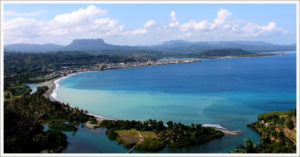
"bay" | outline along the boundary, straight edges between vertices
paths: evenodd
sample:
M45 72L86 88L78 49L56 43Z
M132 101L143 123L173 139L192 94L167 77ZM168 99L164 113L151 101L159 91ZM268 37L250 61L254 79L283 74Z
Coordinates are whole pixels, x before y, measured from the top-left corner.
M210 59L195 63L131 68L109 70L105 71L95 71L76 74L61 80L59 83L59 87L56 91L57 99L86 110L91 113L115 119L133 120L142 120L153 119L166 121L171 120L188 124L194 123L209 124L218 124L225 128L232 130L240 130L245 134L238 136L231 136L227 135L220 139L214 140L202 145L188 148L178 149L173 149L165 148L162 153L166 152L170 153L177 152L186 153L190 152L197 153L224 153L234 149L239 144L243 144L246 137L250 138L257 143L259 142L259 136L253 129L246 127L247 123L255 121L258 114L273 111L283 111L296 108L296 52L289 52L288 55L266 57L246 58L220 59ZM66 148L74 151L72 152L81 152L81 149L71 149L82 142L93 143L99 147L112 147L111 141L97 140L102 142L95 142L97 138L79 140ZM117 149L111 149L107 148L107 153L120 152L121 148ZM97 152L97 148L95 150L90 152ZM90 136L94 133L89 132Z

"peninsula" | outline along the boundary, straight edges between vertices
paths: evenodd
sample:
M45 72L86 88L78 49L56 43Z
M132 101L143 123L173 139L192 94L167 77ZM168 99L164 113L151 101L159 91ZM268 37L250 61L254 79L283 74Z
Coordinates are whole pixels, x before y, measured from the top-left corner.
M296 151L296 109L292 110L288 110L284 112L274 111L267 113L259 114L257 117L257 122L249 123L248 126L258 131L261 135L260 139L261 143L257 145L253 144L253 143L250 139L246 139L246 144L237 146L233 152L236 153L283 153L281 152L290 153L295 153Z

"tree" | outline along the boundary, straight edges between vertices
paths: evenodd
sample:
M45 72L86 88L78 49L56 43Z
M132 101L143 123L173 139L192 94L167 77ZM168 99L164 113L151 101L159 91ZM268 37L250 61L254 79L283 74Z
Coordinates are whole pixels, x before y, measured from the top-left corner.
M165 128L163 124L163 121L159 121L157 125L157 132L155 133L157 133L164 129Z
M168 127L168 129L172 129L173 127L173 122L172 121L168 121L167 123Z
M292 120L290 118L286 123L287 128L291 129L290 130L294 129L294 124Z
M258 149L256 145L248 138L245 140L245 145L241 145L237 146L235 151L233 152L238 153L258 153Z

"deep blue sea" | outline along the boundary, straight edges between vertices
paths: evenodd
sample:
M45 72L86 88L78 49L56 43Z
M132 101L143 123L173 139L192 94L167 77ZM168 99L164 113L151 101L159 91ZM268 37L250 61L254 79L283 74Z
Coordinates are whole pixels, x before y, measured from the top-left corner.
M253 129L246 127L247 123L256 121L257 115L261 113L273 111L283 111L296 108L296 54L294 50L287 55L266 57L225 59L208 59L195 63L130 68L80 73L61 80L56 94L58 99L88 111L92 113L115 119L129 119L142 120L153 119L166 121L171 120L188 124L194 123L209 124L217 124L230 130L240 130L245 134L238 136L231 136L227 135L220 139L214 140L202 145L181 149L172 149L166 148L160 152L167 152L171 153L178 152L186 153L190 152L207 153L214 153L227 152L234 149L239 144L243 144L246 137L251 138L255 143L259 142L259 136ZM104 134L98 134L82 127L75 135L68 135L69 144L65 152L104 152L108 153L121 152L126 152L127 149L113 141L108 140ZM81 149L79 145L92 145L87 149Z

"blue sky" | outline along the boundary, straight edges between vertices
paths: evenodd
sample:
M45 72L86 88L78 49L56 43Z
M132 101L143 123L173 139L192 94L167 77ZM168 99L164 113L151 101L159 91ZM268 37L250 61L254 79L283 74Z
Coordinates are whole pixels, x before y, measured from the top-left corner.
M69 43L76 38L102 38L109 43L125 45L148 45L160 43L169 40L207 41L226 40L258 40L282 44L296 43L296 4L189 4L4 4L4 40L5 44L18 43L55 43L65 45Z

